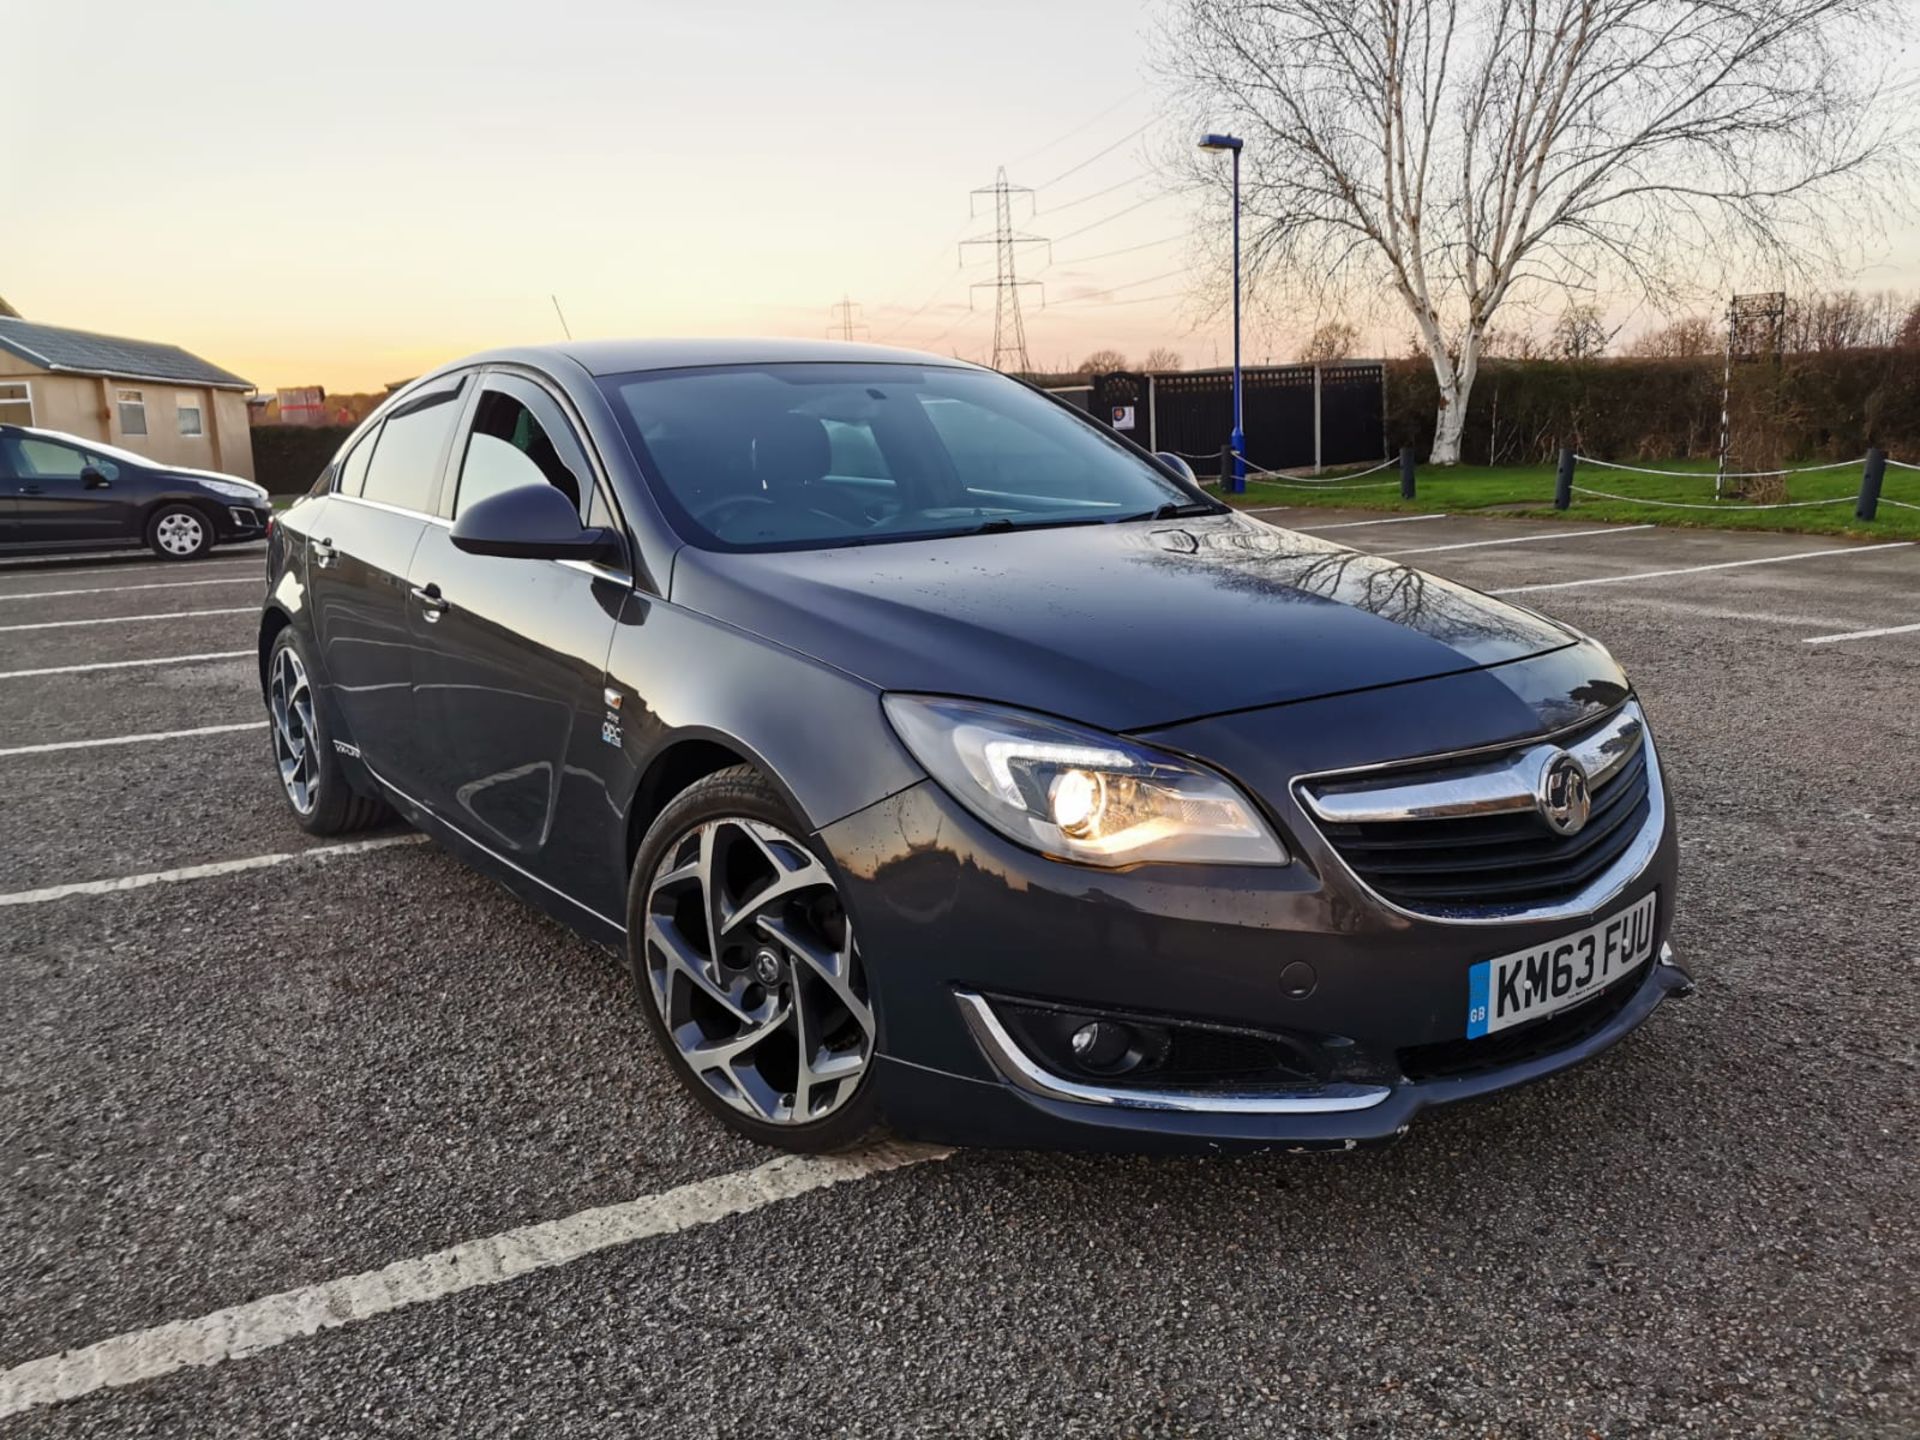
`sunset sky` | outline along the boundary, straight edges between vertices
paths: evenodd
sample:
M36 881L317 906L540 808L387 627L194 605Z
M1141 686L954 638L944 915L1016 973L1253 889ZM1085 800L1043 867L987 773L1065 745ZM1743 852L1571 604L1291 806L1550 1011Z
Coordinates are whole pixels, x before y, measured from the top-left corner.
M850 296L874 339L985 358L993 324L990 290L968 312L968 281L992 277L989 248L962 273L955 244L991 228L990 208L969 221L969 189L991 183L998 164L1038 192L1027 230L1057 239L1051 269L1037 250L1025 261L1047 293L1027 292L1029 349L1036 366L1066 366L1094 347L1174 346L1194 365L1226 360L1231 339L1209 271L1193 269L1192 208L1151 174L1150 156L1175 142L1148 75L1153 8L1142 0L968 0L964 5L845 0L415 5L180 4L163 7L19 3L7 16L9 117L0 144L0 293L29 319L179 343L270 388L298 383L367 390L478 348L559 338L555 293L576 336L715 334L825 335L833 302ZM1291 358L1298 336L1285 327L1249 334L1249 358ZM1406 326L1388 313L1361 319L1364 346L1401 346ZM1901 285L1917 267L1897 257L1862 283Z

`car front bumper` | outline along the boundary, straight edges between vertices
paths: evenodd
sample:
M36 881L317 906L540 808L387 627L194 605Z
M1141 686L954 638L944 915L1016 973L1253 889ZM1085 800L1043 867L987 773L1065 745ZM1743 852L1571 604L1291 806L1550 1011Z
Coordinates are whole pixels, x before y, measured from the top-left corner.
M1586 916L1485 926L1417 919L1372 901L1309 839L1292 865L1271 868L1153 865L1110 871L1056 862L1026 851L987 829L930 781L921 783L820 832L841 876L880 1017L880 1092L889 1123L904 1136L953 1143L1113 1149L1334 1148L1395 1138L1420 1110L1524 1084L1578 1064L1612 1045L1691 981L1666 944L1672 920L1677 848L1669 812L1651 860L1632 882ZM1280 1039L1317 1060L1321 1073L1311 1082L1159 1087L1150 1080L1109 1085L1021 1046L1005 1020L1023 1002ZM1469 968L1479 961L1557 939L1652 893L1657 893L1653 960L1559 1015L1482 1042L1464 1040Z
M214 524L216 543L232 543L262 539L265 535L272 512L270 504L255 505L240 501L222 500L218 506Z

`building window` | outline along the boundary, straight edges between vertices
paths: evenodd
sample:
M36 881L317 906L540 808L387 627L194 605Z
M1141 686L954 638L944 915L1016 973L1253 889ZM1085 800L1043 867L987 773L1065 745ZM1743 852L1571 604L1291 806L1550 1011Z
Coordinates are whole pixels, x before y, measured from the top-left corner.
M182 393L176 396L176 410L179 434L184 437L196 437L204 435L202 401L198 394Z
M0 424L9 423L28 425L33 424L33 413L30 381L0 381Z
M120 433L129 436L144 436L148 434L143 392L135 389L118 389L116 393Z

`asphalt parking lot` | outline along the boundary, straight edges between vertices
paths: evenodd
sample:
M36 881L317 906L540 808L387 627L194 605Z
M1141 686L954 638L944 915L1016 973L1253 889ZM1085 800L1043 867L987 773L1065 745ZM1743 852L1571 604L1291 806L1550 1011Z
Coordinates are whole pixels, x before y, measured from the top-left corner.
M1534 605L1602 638L1636 678L1675 779L1685 885L1674 943L1701 986L1592 1065L1526 1091L1424 1117L1397 1146L1342 1155L1175 1159L893 1149L840 1161L778 1161L710 1124L650 1050L621 965L403 830L349 851L306 839L280 812L250 655L262 569L257 549L174 567L138 558L0 564L0 1251L0 1433L43 1436L506 1435L1912 1435L1920 1430L1915 1038L1920 1032L1920 545L1459 517L1385 518L1315 509L1267 515Z

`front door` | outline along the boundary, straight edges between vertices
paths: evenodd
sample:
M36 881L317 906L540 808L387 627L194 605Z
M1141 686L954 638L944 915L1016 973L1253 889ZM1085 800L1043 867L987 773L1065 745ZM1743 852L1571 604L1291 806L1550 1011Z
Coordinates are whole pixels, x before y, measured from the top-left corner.
M0 442L6 452L7 483L22 541L52 544L92 543L105 545L141 543L138 507L133 485L123 485L120 464L69 444L34 436L16 436Z
M441 471L457 420L462 386L457 383L409 399L359 441L342 462L336 487L310 525L308 582L325 679L349 739L375 774L407 795L417 795L421 764L412 697L409 568L425 533L445 528L432 515Z
M602 837L607 816L619 810L607 789L621 755L617 722L608 739L605 667L617 616L632 591L631 581L612 569L548 560L474 556L454 548L449 529L434 525L422 538L410 571L415 699L427 769L425 799L433 810L487 848L569 897L618 895L624 876L609 888ZM524 483L550 483L574 500L585 522L612 525L612 514L571 424L546 390L517 374L487 374L449 464L448 492L440 508L449 521L481 498Z

